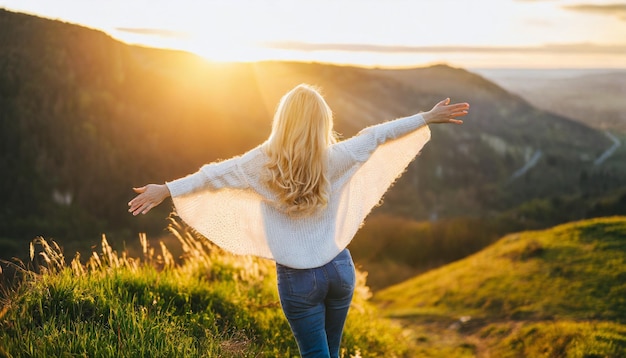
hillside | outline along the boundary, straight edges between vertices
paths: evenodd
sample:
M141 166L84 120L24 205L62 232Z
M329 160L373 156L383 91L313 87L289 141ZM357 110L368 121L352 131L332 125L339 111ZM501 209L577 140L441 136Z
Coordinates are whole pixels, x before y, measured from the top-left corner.
M144 254L134 258L126 252L119 253L103 239L101 249L86 261L75 258L69 263L53 243L38 239L33 244L33 259L20 272L24 281L11 292L0 291L0 357L65 357L72 356L115 357L293 357L298 355L298 348L281 309L276 287L275 264L266 260L227 255L180 229L174 229L184 249L184 262L175 265L171 252L162 244L156 248L146 245L145 237L141 238ZM378 312L367 300L370 294L364 283L364 276L359 272L356 291L342 343L343 354L347 357L407 357L409 343L401 338L400 328L381 317Z
M426 330L429 325L437 326L441 335L455 336L458 344L471 342L474 352L479 356L539 356L557 357L585 356L620 357L626 354L626 238L626 217L613 217L571 223L540 231L531 231L508 235L480 252L458 261L378 292L373 298L389 315L401 318L417 330Z
M536 109L521 98L468 71L443 65L405 70L369 69L313 63L271 62L249 63L213 63L188 53L124 45L101 32L66 23L0 10L0 163L0 256L24 255L28 242L37 235L56 238L68 252L90 252L90 243L106 232L113 243L132 245L137 232L148 232L151 237L164 235L164 220L171 207L166 203L144 218L127 215L126 204L133 194L130 188L147 182L163 182L191 173L204 163L238 154L261 143L269 133L271 117L280 95L301 81L321 86L336 116L336 129L348 138L366 125L425 110L444 97L470 102L473 108L463 127L432 127L433 139L389 193L376 213L440 226L432 230L468 249L424 262L405 262L411 271L418 265L429 267L480 249L469 241L479 235L485 242L512 230L535 228L579 218L618 213L626 205L624 147L599 166L593 162L613 144L603 133L577 122Z

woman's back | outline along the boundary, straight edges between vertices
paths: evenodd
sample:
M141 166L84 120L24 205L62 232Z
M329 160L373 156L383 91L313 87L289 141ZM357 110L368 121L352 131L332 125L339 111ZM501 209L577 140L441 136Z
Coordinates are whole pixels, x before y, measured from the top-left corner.
M420 114L366 128L348 140L325 147L325 173L328 183L326 204L303 215L295 215L285 210L274 187L268 184L264 174L269 158L262 145L238 157L222 162L203 166L199 172L191 176L167 183L179 216L187 223L222 248L238 254L249 254L269 258L289 267L306 268L321 266L329 261L348 245L372 208L378 203L387 189L404 170L430 138L430 132Z
M347 246L367 215L431 137L426 123L462 123L454 118L467 114L468 104L448 105L449 99L440 102L428 112L395 120L367 128L354 137L336 144L332 129L332 113L319 93L309 86L298 86L283 97L276 113L271 136L265 143L239 157L206 165L192 175L161 185L151 184L134 190L140 194L128 203L134 215L145 213L171 195L178 214L186 223L222 248L237 254L250 254L276 260L278 291L282 308L293 332L303 357L338 357L343 329L354 291L355 271Z

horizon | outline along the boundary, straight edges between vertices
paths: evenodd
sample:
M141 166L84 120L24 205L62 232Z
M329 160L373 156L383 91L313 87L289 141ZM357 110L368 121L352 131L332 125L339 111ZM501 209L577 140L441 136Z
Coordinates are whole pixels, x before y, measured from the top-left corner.
M0 7L7 10L76 24L105 32L115 39L128 44L190 52L212 61L223 62L252 62L268 60L310 62L378 68L409 68L440 64L471 69L626 69L626 4L589 0L583 3L575 0L484 0L470 4L453 0L444 0L436 3L396 1L336 2L322 1L317 2L273 0L196 3L192 1L138 1L128 4L120 0L101 3L87 3L70 0L60 0L50 3L31 0L0 0Z

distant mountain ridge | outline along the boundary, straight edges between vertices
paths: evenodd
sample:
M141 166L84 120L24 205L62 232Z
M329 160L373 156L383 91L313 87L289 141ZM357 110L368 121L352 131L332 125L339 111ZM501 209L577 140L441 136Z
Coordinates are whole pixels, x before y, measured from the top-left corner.
M484 69L475 71L494 81L505 88L522 96L535 106L579 121L595 128L626 133L626 76L626 69L564 70L524 70L510 71L499 69Z
M605 194L621 186L622 172L595 168L592 161L613 144L603 133L579 123L533 108L527 102L479 76L465 70L442 65L405 70L368 69L315 63L271 62L225 64L209 62L192 54L125 45L98 31L56 21L0 10L0 109L1 177L0 239L29 241L34 235L81 238L99 236L103 231L122 238L133 237L138 231L161 232L167 204L148 217L132 218L126 211L126 202L133 196L130 187L145 183L171 180L196 170L203 163L236 155L262 142L269 133L272 113L280 96L299 82L307 82L321 87L336 116L336 129L347 138L367 125L428 109L442 98L471 102L472 108L464 126L432 126L433 139L385 198L387 204L376 211L422 220L461 216L482 216L505 212L536 198L582 195L591 190ZM520 178L511 177L538 153L542 153L536 164ZM600 179L605 187L597 189Z

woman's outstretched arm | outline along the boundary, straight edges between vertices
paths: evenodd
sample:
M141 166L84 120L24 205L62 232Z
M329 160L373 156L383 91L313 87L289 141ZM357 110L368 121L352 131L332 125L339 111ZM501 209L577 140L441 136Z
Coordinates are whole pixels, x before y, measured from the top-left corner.
M168 188L165 184L149 184L142 187L132 189L139 194L129 202L128 205L130 207L128 211L134 215L145 214L150 210L158 205L166 198L171 195Z
M334 146L339 149L344 149L348 156L345 160L348 160L347 166L349 166L352 159L361 162L366 161L378 146L389 140L400 137L420 128L425 125L434 124L461 124L464 122L457 118L467 115L470 107L468 103L460 103L450 104L450 99L446 98L438 103L429 111L377 124L366 128L353 137L338 143Z
M151 184L138 188L132 188L138 195L128 203L130 212L134 215L145 214L150 210L161 203L168 196L176 197L181 195L188 194L200 189L217 190L223 188L237 188L242 189L249 186L240 171L238 164L247 155L254 155L258 150L258 146L241 157L235 157L228 160L203 165L200 170L185 177L161 184Z

